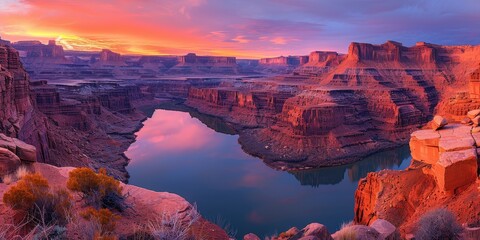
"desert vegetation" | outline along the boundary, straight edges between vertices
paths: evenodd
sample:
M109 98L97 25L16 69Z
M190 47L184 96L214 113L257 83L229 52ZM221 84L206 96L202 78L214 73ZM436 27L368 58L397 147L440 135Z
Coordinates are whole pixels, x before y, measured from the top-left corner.
M455 217L451 212L446 209L441 208L425 213L420 219L417 224L417 229L415 235L415 239L422 240L435 240L450 239L452 240L457 239L461 239L461 236L463 228L461 226L457 221Z
M49 239L53 236L63 232L64 227L72 220L71 210L73 205L72 198L68 191L62 189L58 190L52 190L49 185L48 181L41 174L35 173L34 174L28 173L19 180L16 185L12 186L8 191L4 193L3 200L6 206L10 207L13 211L12 223L7 224L3 224L1 234L8 239L23 232L29 235L38 237L41 236Z
M119 236L117 227L119 220L136 212L127 202L127 195L123 194L124 190L120 182L110 176L102 169L96 172L88 168L79 168L71 171L66 182L66 187L55 188L51 187L48 180L41 173L31 173L26 169L21 169L9 175L11 177L10 186L3 196L3 201L12 214L12 222L0 222L0 240L7 239L67 239L71 231L88 239L104 240L117 239L124 236ZM169 214L161 213L156 217L132 228L135 233L125 238L129 239L171 239L175 240L192 239L191 227L201 218L194 206L190 211Z
M71 171L69 174L69 178L67 182L67 188L74 192L80 193L83 200L85 200L87 205L97 208L103 208L114 209L119 211L123 211L128 207L125 203L126 196L122 194L123 189L120 185L120 182L116 180L112 177L108 176L105 169L100 169L98 173L96 173L92 170L88 168L79 168Z

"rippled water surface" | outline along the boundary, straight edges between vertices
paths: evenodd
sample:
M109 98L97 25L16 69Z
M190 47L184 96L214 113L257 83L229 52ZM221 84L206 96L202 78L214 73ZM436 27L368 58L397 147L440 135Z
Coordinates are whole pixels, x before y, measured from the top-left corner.
M382 169L404 169L409 165L411 157L408 146L372 155L364 160L351 165L299 172L283 172L274 170L265 165L262 161L243 152L237 141L238 137L228 126L218 119L196 113L162 110L156 110L151 118L146 121L144 126L137 134L137 140L125 154L132 160L127 168L131 176L129 183L157 191L165 191L179 194L192 203L196 203L201 214L206 218L215 222L227 222L238 232L236 236L240 239L245 233L253 232L262 237L287 230L293 226L300 228L311 222L318 222L326 225L332 233L343 223L353 219L354 193L359 179L364 177L370 172Z

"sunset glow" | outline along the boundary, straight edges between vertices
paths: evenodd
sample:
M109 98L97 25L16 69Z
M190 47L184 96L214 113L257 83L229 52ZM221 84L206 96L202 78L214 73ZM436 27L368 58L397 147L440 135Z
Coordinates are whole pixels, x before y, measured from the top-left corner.
M49 39L57 39L66 49L85 50L96 50L107 48L126 54L142 54L157 55L184 54L190 52L212 55L233 55L239 57L259 57L295 54L306 54L314 50L334 50L346 53L349 42L354 41L380 43L391 38L409 45L421 40L442 44L460 43L465 44L478 44L479 31L476 25L480 20L480 15L474 11L480 5L478 1L468 0L461 5L454 1L360 1L354 3L347 1L324 1L258 0L253 7L250 1L228 0L87 0L80 1L66 0L3 0L0 9L0 33L2 38L14 41L38 39L45 42Z

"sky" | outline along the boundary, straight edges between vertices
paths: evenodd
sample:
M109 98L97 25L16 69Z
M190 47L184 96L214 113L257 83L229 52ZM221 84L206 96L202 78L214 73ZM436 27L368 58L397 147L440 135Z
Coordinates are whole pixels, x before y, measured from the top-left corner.
M448 45L480 44L480 0L475 0L0 0L0 37L11 41L26 40L39 40L46 42L50 39L55 39L67 49L82 50L97 50L105 48L124 54L169 55L179 55L193 52L203 55L217 55L236 56L242 58L255 58L285 55L305 55L314 50L330 50L346 53L350 42L382 43L388 40L395 40L409 46L419 41Z

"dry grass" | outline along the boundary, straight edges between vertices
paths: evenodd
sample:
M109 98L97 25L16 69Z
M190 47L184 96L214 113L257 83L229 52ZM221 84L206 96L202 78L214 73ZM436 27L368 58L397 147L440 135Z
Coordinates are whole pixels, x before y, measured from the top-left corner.
M7 185L9 185L14 182L15 182L15 177L13 175L9 174L5 175L2 178L2 182Z
M195 206L194 208L187 212L185 216L177 212L177 213L171 215L163 214L158 217L154 220L148 223L148 229L151 235L156 239L163 240L163 239L176 240L184 240L189 239L189 233L190 227L201 217L197 211Z
M354 224L353 222L349 222L347 223L342 223L341 228L338 232L335 233L335 240L352 240L356 239L356 232L349 226L353 226Z
M30 173L30 172L26 166L21 166L16 170L15 175L16 179L19 180L21 179Z

